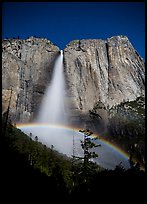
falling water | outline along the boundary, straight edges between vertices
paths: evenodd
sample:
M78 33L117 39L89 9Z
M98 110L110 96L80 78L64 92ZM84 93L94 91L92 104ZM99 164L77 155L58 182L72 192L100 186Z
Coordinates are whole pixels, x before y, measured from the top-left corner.
M46 92L41 105L40 110L38 117L37 122L41 123L56 124L63 124L65 121L64 101L64 94L65 88L63 68L63 51L61 50L60 54L57 59L55 63L52 81L51 82L47 88Z

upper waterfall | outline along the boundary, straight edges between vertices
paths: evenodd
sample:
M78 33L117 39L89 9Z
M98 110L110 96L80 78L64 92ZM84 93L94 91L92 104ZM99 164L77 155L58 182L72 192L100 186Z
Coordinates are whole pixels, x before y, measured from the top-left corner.
M63 52L61 49L60 54L57 59L54 66L53 75L51 82L48 86L46 91L40 108L38 117L37 122L41 123L56 124L63 124L64 120L64 94L65 86L63 68Z

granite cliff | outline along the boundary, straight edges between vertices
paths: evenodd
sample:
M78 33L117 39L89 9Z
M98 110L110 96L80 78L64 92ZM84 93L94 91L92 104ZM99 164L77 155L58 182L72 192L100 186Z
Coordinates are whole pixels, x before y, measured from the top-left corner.
M92 117L96 116L92 110L95 110L96 107L100 106L99 114L99 118L107 118L108 112L112 107L117 105L123 102L136 100L137 97L144 96L144 83L145 69L144 62L137 52L133 47L126 36L117 36L104 40L78 40L70 42L64 50L64 64L66 77L68 88L69 95L74 103L75 110L86 118L88 115ZM87 118L88 121L92 119Z
M12 87L13 90L12 95L11 106L10 110L11 116L11 120L14 122L28 122L32 120L38 109L46 87L49 82L51 78L52 71L53 65L57 55L59 54L59 48L51 43L49 40L45 39L31 37L25 40L17 39L10 39L6 40L6 39L2 41L2 80L3 110L3 114L7 110L9 98L10 98L10 88Z
M144 120L145 100L144 102L145 88L145 65L143 60L134 48L126 36L116 36L103 40L92 39L86 40L75 40L69 43L64 50L64 70L67 90L66 95L66 99L70 114L70 124L78 127L91 129L93 131L101 134L105 137L115 142L131 153L131 151L135 152L137 158L145 164L144 153L144 131L145 127ZM15 39L6 39L2 41L2 74L3 114L7 109L10 96L10 88L12 87L13 91L10 110L12 122L28 122L32 120L37 112L46 87L49 83L52 75L52 70L54 62L59 53L60 49L56 46L46 39L31 37L25 40Z

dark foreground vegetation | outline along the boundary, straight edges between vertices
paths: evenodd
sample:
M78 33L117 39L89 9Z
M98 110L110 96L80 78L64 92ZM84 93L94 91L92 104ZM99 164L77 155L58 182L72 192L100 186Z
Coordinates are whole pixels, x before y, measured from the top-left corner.
M86 134L92 134L87 129L87 133L83 131L85 135L85 143L81 143L81 147L84 151L84 157L82 158L74 156L73 158L69 158L65 155L61 154L54 150L54 147L49 148L38 141L38 138L32 139L32 135L28 136L15 127L10 122L9 121L5 130L5 122L3 119L2 123L3 127L1 137L1 151L2 161L1 165L2 171L1 175L2 177L2 183L1 183L3 195L6 203L10 199L11 203L15 202L22 203L29 203L30 199L34 199L34 204L36 200L41 199L44 204L43 200L48 200L48 203L53 203L66 201L70 202L83 200L93 199L98 196L98 200L104 193L108 194L112 188L113 184L115 184L115 194L119 193L122 189L125 191L127 188L131 190L132 186L135 186L134 194L138 187L140 188L145 177L145 172L141 170L138 164L133 163L130 169L126 170L119 163L114 170L104 169L90 161L91 158L98 157L95 153L90 153L90 148L95 146L90 140L86 138ZM125 185L125 189L121 188L117 185ZM136 182L140 182L139 186ZM107 196L102 198L105 200ZM128 189L126 192L129 193ZM52 200L55 202L50 202Z

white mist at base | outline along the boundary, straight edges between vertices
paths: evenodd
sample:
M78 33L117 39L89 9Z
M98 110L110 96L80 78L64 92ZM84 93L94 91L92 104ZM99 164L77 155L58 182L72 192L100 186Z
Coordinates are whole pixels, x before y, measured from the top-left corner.
M32 139L36 139L35 138L36 135L38 137L38 141L46 145L46 146L51 148L52 144L54 146L54 150L56 150L60 153L64 154L69 157L72 157L72 155L80 157L84 156L83 150L81 146L81 140L82 142L84 137L83 133L78 132L73 129L74 130L63 128L65 127L59 126L54 126L35 124L37 125L33 126L21 127L21 130L27 134L30 135L31 132L32 134ZM129 169L130 165L127 158L119 152L113 148L109 146L100 140L98 139L99 140L95 140L96 144L101 144L101 146L95 148L91 151L95 151L99 156L98 158L92 160L95 162L101 166L107 169L113 169L121 162L124 168Z
M38 141L46 145L46 146L51 148L52 144L54 146L54 150L56 150L61 153L67 155L65 156L71 157L73 154L73 136L74 138L74 142L75 154L78 156L83 155L83 152L81 146L81 142L79 141L83 140L83 134L75 132L74 130L66 129L61 127L50 125L38 125L34 127L22 127L21 130L27 134L30 135L31 132L32 134L32 139L36 140L35 139L35 135L36 136L38 137Z
M63 53L61 49L61 52L57 59L55 63L53 74L53 77L51 82L47 88L46 92L43 99L36 122L39 123L58 124L64 124L66 119L65 119L64 100L65 86L63 68Z

